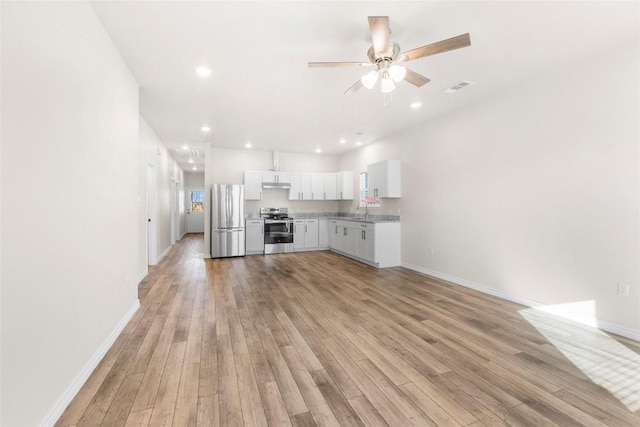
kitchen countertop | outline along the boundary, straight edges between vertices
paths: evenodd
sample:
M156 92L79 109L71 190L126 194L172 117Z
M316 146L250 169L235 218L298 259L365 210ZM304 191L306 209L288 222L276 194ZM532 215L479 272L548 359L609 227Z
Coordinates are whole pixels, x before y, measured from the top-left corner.
M400 222L400 216L390 215L375 215L369 214L365 220L365 215L344 213L337 213L292 213L288 215L294 219L310 219L323 218L336 220L351 221L356 222L377 223L396 222Z
M400 216L392 215L382 215L368 214L366 220L364 215L347 213L331 212L323 212L321 213L289 213L289 217L293 219L324 219L371 223L373 224L378 223L400 222ZM247 214L244 219L261 219L259 215L253 214Z

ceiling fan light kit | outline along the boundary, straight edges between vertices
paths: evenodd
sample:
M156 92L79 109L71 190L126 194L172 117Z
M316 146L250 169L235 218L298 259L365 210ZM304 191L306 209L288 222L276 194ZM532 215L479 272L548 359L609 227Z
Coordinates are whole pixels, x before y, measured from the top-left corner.
M379 71L377 70L373 70L366 74L360 79L364 87L368 89L372 89L377 81L379 76Z
M359 62L309 62L308 67L346 67L374 65L378 68L366 74L346 91L354 93L364 86L368 89L372 89L381 77L381 92L390 93L396 88L395 84L405 80L415 86L420 87L429 82L428 78L405 67L396 63L405 62L465 47L470 46L470 38L468 33L427 45L401 53L401 49L398 44L389 40L390 30L388 16L369 16L368 18L373 45L367 50L367 55L371 64Z
M396 86L393 80L385 70L385 73L383 73L383 77L381 81L381 92L384 93L388 93L392 92L395 88Z

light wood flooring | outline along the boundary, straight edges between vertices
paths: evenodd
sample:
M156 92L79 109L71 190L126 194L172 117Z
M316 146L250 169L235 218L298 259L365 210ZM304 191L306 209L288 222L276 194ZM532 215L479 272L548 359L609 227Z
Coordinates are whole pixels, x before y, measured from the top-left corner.
M141 307L58 422L57 426L219 426L406 426L580 425L640 426L640 411L631 412L620 400L575 366L565 354L576 353L589 361L591 352L607 359L609 340L629 352L627 368L633 371L640 349L639 342L602 334L593 329L546 319L544 324L555 331L551 341L522 316L522 306L401 268L375 269L327 251L213 260L202 259L202 235L187 235L139 286ZM617 370L618 392L636 380ZM571 351L559 351L558 338L569 344Z

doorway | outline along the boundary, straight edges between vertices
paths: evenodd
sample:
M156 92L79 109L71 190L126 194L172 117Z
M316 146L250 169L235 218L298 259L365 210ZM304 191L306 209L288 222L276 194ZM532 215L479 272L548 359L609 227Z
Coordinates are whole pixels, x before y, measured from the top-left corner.
M187 233L204 233L204 190L201 188L189 188L186 193L187 199L186 214L187 212Z
M179 182L173 178L171 180L171 197L171 245L175 244L180 237L179 222Z
M147 214L146 218L147 222L147 265L155 265L157 258L157 217L156 202L157 198L156 189L156 169L154 164L148 162L147 173Z

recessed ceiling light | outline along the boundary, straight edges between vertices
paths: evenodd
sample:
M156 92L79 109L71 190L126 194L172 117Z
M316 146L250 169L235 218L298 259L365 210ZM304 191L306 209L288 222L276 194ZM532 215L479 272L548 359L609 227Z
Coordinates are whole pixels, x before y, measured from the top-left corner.
M211 74L211 70L208 68L204 66L198 66L195 71L201 77L209 77Z
M202 131L204 132L208 132L212 129L207 125L203 125L201 128Z
M321 153L322 151L322 149L320 148L318 148L314 151L317 153Z
M193 159L189 159L188 162L189 163L194 163L194 160Z
M357 146L361 146L362 144L363 143L359 141L354 144Z
M347 142L347 140L343 138L339 140L339 143L343 144Z
M414 102L410 104L410 106L412 109L416 109L421 107L422 105L422 103L420 102Z
M246 143L245 146L247 148L251 148L252 146L252 144L250 143Z
M187 150L189 149L188 145L184 145L183 144L182 149Z
M193 166L195 167L192 167L192 170L195 171L197 170L197 167Z

